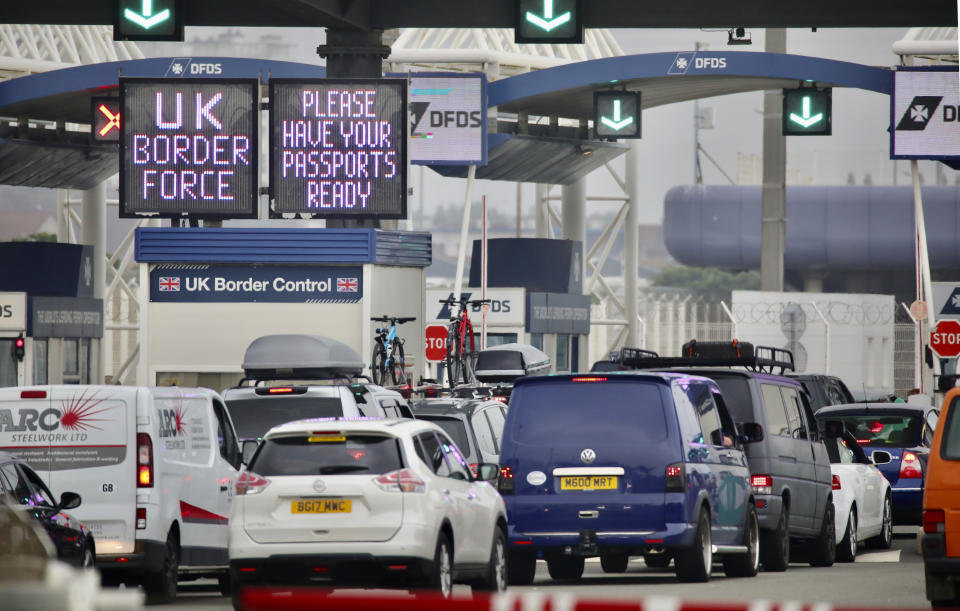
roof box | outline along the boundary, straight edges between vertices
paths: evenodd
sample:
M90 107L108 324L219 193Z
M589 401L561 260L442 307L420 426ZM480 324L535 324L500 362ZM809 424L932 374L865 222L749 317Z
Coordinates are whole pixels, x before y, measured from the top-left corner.
M491 347L481 351L478 357L474 373L477 379L482 382L513 382L516 378L526 375L544 374L549 371L551 362L548 356L540 350L528 344L511 343Z
M250 344L245 352L243 364L244 374L248 379L261 380L294 379L302 380L344 378L352 378L360 375L364 366L363 360L355 350L343 343L325 336L305 334L279 334L259 337Z

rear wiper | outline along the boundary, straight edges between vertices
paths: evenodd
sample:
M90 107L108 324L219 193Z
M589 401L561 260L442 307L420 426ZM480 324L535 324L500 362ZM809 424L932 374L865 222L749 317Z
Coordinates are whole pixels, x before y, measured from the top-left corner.
M323 466L318 469L318 473L323 474L330 474L343 473L368 470L368 467L363 465L354 465L347 464L343 465L333 465Z

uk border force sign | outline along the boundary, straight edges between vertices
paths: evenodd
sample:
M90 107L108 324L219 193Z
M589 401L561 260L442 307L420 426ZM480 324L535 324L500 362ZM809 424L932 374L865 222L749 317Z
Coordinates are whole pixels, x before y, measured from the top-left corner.
M895 74L894 94L891 99L891 159L960 159L960 80L955 66L946 70L936 69L899 69Z

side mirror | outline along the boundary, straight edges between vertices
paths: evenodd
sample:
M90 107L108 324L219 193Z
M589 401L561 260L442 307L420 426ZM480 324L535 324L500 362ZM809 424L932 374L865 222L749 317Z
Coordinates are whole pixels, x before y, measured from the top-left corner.
M477 480L482 481L495 481L498 479L500 471L500 466L495 463L480 463L477 467Z
M242 456L241 460L243 465L248 465L253 456L260 445L260 441L249 439L242 442Z
M762 426L759 423L751 422L740 424L741 433L740 438L741 443L753 443L761 441L764 439L764 435Z
M881 450L877 450L872 453L871 460L876 465L880 465L890 463L892 459L891 455L889 452Z
M74 492L63 492L57 507L61 510L72 509L81 506L81 499L80 495Z

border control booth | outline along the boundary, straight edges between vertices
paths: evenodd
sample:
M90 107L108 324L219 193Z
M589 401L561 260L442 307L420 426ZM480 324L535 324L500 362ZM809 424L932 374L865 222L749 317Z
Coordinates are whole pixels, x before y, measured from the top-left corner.
M136 235L136 259L140 265L141 299L141 357L137 379L143 384L205 386L220 390L234 385L243 377L242 360L247 346L259 336L290 333L324 335L343 342L367 359L371 352L377 324L369 318L386 314L417 319L399 331L406 344L407 375L419 374L424 358L423 332L425 269L431 263L431 239L429 233L358 229L306 228L139 228Z

